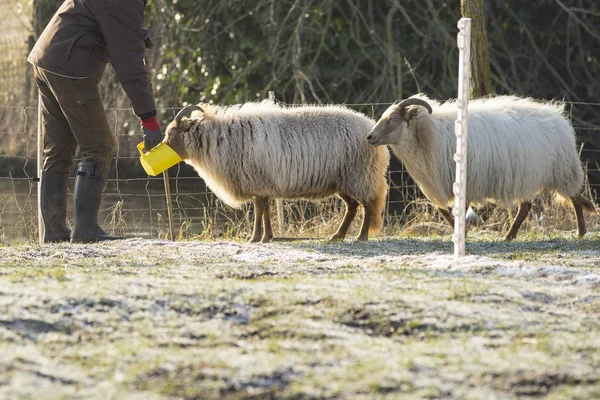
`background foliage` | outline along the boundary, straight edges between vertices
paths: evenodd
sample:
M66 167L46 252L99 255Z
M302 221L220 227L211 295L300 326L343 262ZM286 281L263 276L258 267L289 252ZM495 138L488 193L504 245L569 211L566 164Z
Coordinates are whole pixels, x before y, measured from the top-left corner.
M457 71L456 22L461 16L460 1L426 0L205 0L150 0L146 9L146 25L150 27L156 45L147 55L163 126L173 118L174 109L186 103L209 102L229 104L267 98L267 91L274 91L277 100L287 103L346 103L376 118L391 101L422 91L432 98L444 99L456 97ZM599 102L600 82L600 5L594 0L484 0L489 51L494 93L573 101L569 109L579 140L586 143L583 157L593 171L598 163L600 107L590 103ZM0 61L4 73L0 80L0 105L36 105L30 67L25 60L28 50L62 0L10 0L1 6L0 19L8 29L0 33L0 43L8 55ZM101 86L106 108L129 108L129 102L109 66ZM129 137L139 133L138 122L133 113L124 113L113 126L123 137L122 151L133 156L138 137ZM4 131L13 131L15 125L22 125L20 113L0 110ZM10 148L19 149L23 145L14 142Z
M156 45L149 56L159 106L165 107L202 101L230 104L265 98L268 91L274 91L278 100L288 103L386 103L421 91L434 98L444 99L456 96L457 62L456 23L460 16L460 1L426 0L205 0L150 0L146 9L146 24L150 27ZM557 99L583 103L597 101L600 85L599 58L600 50L600 7L595 0L484 0L490 59L495 93L523 95L546 99ZM10 0L11 5L3 18L9 22L30 14L30 33L21 36L24 46L30 46L62 0ZM129 103L109 67L103 83L103 93L108 107L128 107ZM592 127L600 125L598 113L585 104L578 104L574 125ZM20 95L4 97L23 104L36 104L30 90L23 99L23 83L15 84ZM580 140L595 141L593 132L578 132ZM10 91L10 82L3 81L3 95ZM16 57L23 63L26 49L21 49Z
M266 91L273 90L279 100L286 102L349 103L389 102L419 92L443 99L455 96L457 71L456 22L460 17L459 1L419 0L354 0L342 1L320 0L265 0L235 1L155 0L148 11L148 19L161 43L153 55L158 94L163 103L208 101L234 103L266 97ZM598 57L600 53L600 6L594 0L538 0L529 2L485 0L485 9L495 93L584 102L595 101L600 88ZM578 113L578 124L597 126L599 116L591 110Z

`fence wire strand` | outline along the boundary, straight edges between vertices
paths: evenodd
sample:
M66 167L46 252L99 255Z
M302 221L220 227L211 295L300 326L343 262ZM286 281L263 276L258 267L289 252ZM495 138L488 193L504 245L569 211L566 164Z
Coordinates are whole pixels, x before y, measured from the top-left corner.
M107 109L116 143L114 158L104 194L104 209L99 221L109 221L114 229L121 229L122 234L145 237L165 237L168 227L167 210L162 176L152 177L145 174L138 161L139 157L134 144L142 140L142 132L131 131L134 121L132 108L112 107ZM2 105L0 109L0 117L3 121L0 132L6 139L0 151L0 184L2 188L0 199L0 240L6 241L36 238L37 224L37 186L31 177L36 176L37 148L37 127L32 124L38 108L34 106ZM192 235L201 235L205 229L216 229L224 232L249 222L252 207L244 206L241 211L228 208L208 190L203 181L192 168L182 163L174 167L168 181L172 191L177 238L186 238ZM427 202L400 162L392 155L387 177L389 188L385 209L385 217L387 221L405 218L413 205L421 206ZM586 173L586 191L597 203L600 184L600 150L589 143L580 142L580 154ZM285 206L286 218L316 210L320 206L286 200ZM366 109L375 120L379 116L375 114L393 103L353 103L344 106ZM578 105L597 107L600 113L600 103L586 102L565 102L569 118L573 121ZM157 110L173 119L180 107L168 107ZM600 127L586 126L574 126L575 131L600 132ZM72 196L68 197L68 216L72 215ZM71 194L75 177L74 172L68 182ZM343 211L339 202L329 206L334 210ZM14 126L21 126L22 130L15 130ZM73 163L76 169L77 158Z

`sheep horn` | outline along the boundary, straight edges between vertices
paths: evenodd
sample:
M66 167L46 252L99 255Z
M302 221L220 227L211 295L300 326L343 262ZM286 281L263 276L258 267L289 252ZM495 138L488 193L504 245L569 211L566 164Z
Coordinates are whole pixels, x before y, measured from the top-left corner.
M204 113L204 111L200 106L194 105L189 105L180 110L177 114L174 121L177 123L180 121L183 116L194 111L200 111Z
M432 109L430 105L425 101L421 99L417 98L409 98L401 101L397 101L393 104L399 106L400 110L402 110L402 114L407 106L414 105L418 105L423 107L427 109L430 114L432 113Z

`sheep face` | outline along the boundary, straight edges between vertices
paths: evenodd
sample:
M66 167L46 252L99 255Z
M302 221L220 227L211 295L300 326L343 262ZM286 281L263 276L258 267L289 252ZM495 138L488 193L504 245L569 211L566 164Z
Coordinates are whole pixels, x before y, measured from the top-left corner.
M366 139L371 146L387 145L400 145L412 135L415 127L411 126L411 122L423 108L417 107L411 107L405 108L395 104L389 107L368 134Z
M165 133L165 137L163 141L165 143L175 151L183 160L187 160L190 157L186 149L186 138L191 127L192 119L184 118L179 121L173 121L168 125Z

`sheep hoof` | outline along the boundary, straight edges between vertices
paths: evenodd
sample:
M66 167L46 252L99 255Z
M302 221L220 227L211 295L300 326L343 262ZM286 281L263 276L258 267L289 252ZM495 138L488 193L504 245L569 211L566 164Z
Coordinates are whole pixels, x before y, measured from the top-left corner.
M344 237L345 236L334 234L329 239L329 241L343 241Z
M250 243L256 243L260 241L260 237L255 237L253 236L250 241Z
M355 242L364 242L368 241L368 236L358 236L355 240Z
M506 241L511 241L516 238L516 235L508 234L504 237L505 242Z
M270 241L274 238L271 236L267 237L263 237L261 240L261 243L267 243L272 242Z

